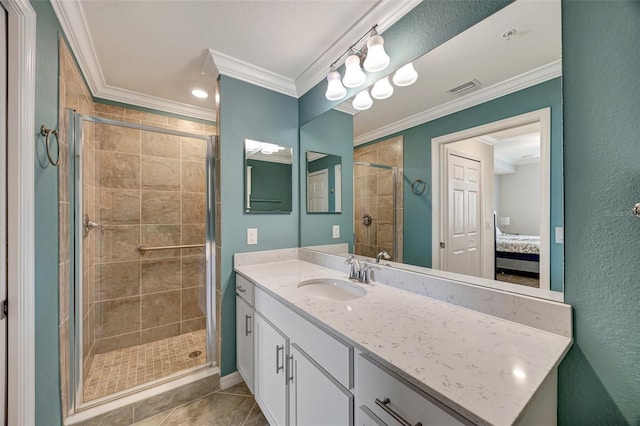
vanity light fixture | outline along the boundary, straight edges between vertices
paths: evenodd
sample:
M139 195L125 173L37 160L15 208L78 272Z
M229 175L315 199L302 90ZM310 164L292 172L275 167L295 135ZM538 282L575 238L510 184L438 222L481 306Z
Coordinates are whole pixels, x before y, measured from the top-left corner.
M201 89L197 89L197 88L192 90L192 95L196 97L201 99L205 99L208 98L208 93L205 91Z
M346 88L355 88L361 86L366 80L366 74L362 70L360 66L360 57L357 53L353 53L346 58L345 65L345 74L342 82Z
M347 92L346 88L342 84L340 80L340 74L336 70L334 66L332 66L329 75L327 76L328 86L325 95L327 99L332 101L341 99L345 97Z
M376 99L387 99L393 94L394 90L392 86L389 81L389 76L383 78L376 82L371 90L371 96Z
M372 106L373 102L369 94L368 89L364 89L356 95L352 103L353 107L358 110L367 110Z
M396 71L393 77L393 83L397 86L401 87L408 86L414 83L417 79L418 75L413 66L412 62L405 65Z
M364 68L370 72L376 72L381 71L389 65L390 59L384 49L384 39L376 32L377 23L363 35L334 61L330 66L330 71L327 77L328 85L325 95L326 98L333 101L342 99L346 94L345 86L349 88L355 88L360 86L366 82L366 75L362 70L360 64L364 57ZM335 80L340 80L340 75L336 70L335 65L347 54L349 54L345 62L345 75L339 87ZM371 35L366 44L366 49L362 50L357 49L356 47L367 35Z

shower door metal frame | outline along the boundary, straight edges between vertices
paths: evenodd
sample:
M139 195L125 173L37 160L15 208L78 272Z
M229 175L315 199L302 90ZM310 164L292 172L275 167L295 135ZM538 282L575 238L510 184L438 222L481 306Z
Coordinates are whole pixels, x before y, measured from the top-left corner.
M397 252L398 238L397 234L398 224L397 200L398 184L397 180L398 176L398 168L395 166L364 162L354 161L352 166L362 166L388 170L392 171L393 185L393 253L394 262L397 258ZM353 208L354 210L354 220L355 218L355 197L356 191L355 192L356 185L355 180L356 176L354 171L353 183L354 191L354 196L353 200L354 204ZM355 252L355 245L357 242L355 228L353 237L354 243L354 254ZM376 242L377 240L377 232L376 234Z
M67 109L69 129L70 202L73 206L70 216L70 227L72 240L70 258L70 301L74 303L70 309L70 322L73 326L69 333L70 345L69 369L70 373L68 407L70 413L77 412L103 404L205 369L213 367L217 364L216 340L217 332L216 316L215 255L215 157L218 140L216 135L207 136L180 131L80 114L73 110ZM206 286L206 335L207 361L202 365L184 370L162 378L127 389L87 402L83 398L84 385L83 374L83 296L83 234L84 224L82 219L83 209L83 172L82 149L83 125L84 121L201 140L206 143L206 239L205 244Z

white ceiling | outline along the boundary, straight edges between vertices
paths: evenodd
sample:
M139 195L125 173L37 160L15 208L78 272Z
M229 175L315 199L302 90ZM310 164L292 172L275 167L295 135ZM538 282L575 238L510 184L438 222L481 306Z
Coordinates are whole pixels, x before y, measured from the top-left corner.
M541 135L540 121L530 124L503 130L474 138L481 142L493 145L494 159L494 174L506 174L515 172L515 166L539 163L541 145L540 141Z
M191 96L192 88L201 87L213 94L214 78L200 74L207 52L212 51L220 72L297 97L303 94L325 77L330 63L376 22L383 31L418 4L421 0L362 0L324 1L320 0L258 1L123 0L52 0L52 4L94 96L204 118L212 118L214 102L212 96L202 101Z
M357 143L362 143L451 113L505 94L559 75L561 71L561 5L559 0L518 0L416 60L414 66L419 75L417 82L407 87L395 87L394 95L385 100L375 100L371 109L357 113L354 120L354 133ZM458 97L452 96L446 91L474 79L480 81L483 86ZM502 37L503 32L516 28L516 34L509 40ZM406 118L415 115L412 120Z

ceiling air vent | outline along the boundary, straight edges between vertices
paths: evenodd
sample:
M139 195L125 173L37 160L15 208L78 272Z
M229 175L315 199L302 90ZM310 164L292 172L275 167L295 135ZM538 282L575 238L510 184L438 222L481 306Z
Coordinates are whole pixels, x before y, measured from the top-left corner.
M465 93L473 90L481 86L481 84L478 80L474 79L474 80L470 81L448 90L448 93L453 96L459 96Z

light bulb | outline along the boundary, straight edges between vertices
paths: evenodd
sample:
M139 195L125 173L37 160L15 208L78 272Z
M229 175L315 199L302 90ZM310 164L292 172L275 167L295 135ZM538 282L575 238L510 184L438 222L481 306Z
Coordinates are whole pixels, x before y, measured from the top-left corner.
M376 99L384 99L388 98L392 95L394 90L391 84L390 84L388 76L376 82L371 91L371 96Z
M386 53L383 46L385 40L374 30L373 34L367 42L367 55L363 65L366 71L373 72L383 71L390 63L390 58Z
M360 57L354 54L349 56L348 56L345 62L345 75L342 81L345 87L351 88L355 88L361 86L365 82L366 78L365 74L360 67Z
M393 83L397 86L408 86L414 83L417 79L418 75L414 68L412 63L408 63L396 71L393 77Z
M333 101L340 100L346 96L347 91L340 81L340 74L332 66L330 72L327 77L328 85L327 90L325 96L328 100Z
M372 106L373 102L369 94L368 89L365 89L357 94L353 100L352 105L355 109L360 110L367 110Z

